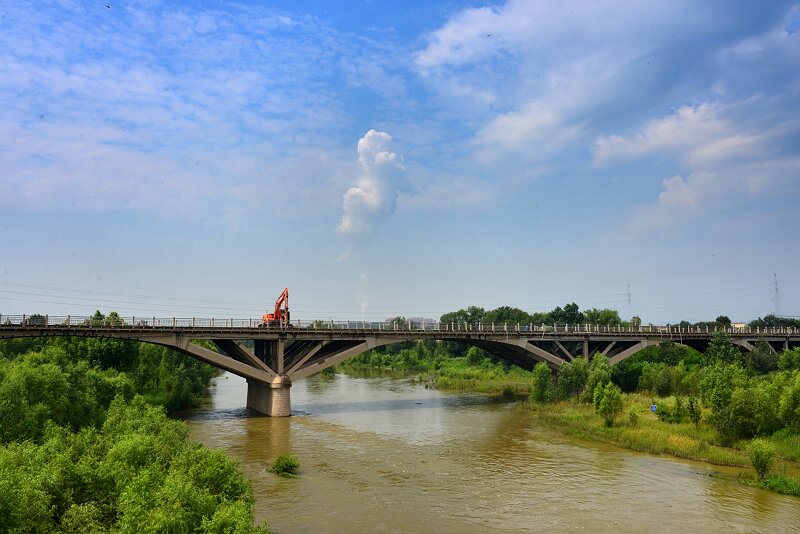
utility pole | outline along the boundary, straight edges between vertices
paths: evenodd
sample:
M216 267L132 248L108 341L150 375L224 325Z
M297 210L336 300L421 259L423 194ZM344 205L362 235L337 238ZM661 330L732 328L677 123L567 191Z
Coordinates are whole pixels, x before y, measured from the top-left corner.
M628 282L627 287L627 295L628 317L632 317L631 295L630 284Z
M774 313L777 317L779 314L779 288L777 278L777 274L773 272L774 282Z

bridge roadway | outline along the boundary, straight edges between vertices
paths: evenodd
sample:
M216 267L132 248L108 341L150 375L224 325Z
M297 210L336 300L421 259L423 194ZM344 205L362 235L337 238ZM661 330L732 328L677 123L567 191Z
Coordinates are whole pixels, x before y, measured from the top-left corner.
M716 332L709 328L669 326L611 327L594 325L470 324L427 322L400 322L326 321L299 322L278 327L259 327L260 319L193 319L135 317L99 321L80 316L0 315L0 339L55 336L100 337L138 341L165 346L246 378L248 385L247 406L269 416L287 416L291 414L290 389L292 382L310 375L371 349L399 342L423 340L453 341L476 346L499 358L529 370L538 362L544 362L554 370L578 357L587 358L597 353L607 356L613 365L647 347L668 341L683 344L704 352ZM773 352L800 346L800 328L751 328L726 328L727 332L742 351L751 351L758 341L765 341ZM194 340L209 340L216 345L218 352L196 344ZM245 341L253 341L253 349L249 348Z

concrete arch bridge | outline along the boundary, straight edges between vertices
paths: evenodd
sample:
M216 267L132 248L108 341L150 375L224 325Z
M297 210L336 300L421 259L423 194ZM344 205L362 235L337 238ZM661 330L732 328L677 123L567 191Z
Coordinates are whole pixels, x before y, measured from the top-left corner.
M221 319L130 317L99 321L80 316L0 315L0 339L61 336L98 337L138 341L165 346L245 378L248 385L247 406L269 416L287 416L291 414L290 389L292 382L308 376L371 349L395 343L423 340L453 341L476 346L499 358L526 369L532 369L537 362L544 362L555 371L566 362L600 353L615 364L647 347L670 341L704 351L716 332L712 328L665 326L613 327L593 325L478 324L425 322L359 322L323 321L303 322L277 327L261 327L258 319ZM773 352L800 346L800 328L726 328L727 332L742 351L752 351L758 341L765 341ZM193 342L200 339L212 341L220 352L210 350Z

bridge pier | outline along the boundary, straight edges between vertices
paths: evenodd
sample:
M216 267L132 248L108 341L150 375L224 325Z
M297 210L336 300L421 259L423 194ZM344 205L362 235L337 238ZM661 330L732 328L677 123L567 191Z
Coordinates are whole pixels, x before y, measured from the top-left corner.
M290 395L291 381L286 376L276 376L274 380L270 383L247 379L248 390L247 393L247 407L254 410L271 417L285 417L291 415L291 406Z

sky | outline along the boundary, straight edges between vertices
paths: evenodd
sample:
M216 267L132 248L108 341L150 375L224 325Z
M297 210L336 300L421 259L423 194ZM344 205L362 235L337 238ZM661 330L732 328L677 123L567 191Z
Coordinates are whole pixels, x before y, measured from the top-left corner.
M434 318L465 306L514 306L533 313L575 302L582 308L611 308L654 324L712 320L722 314L740 322L771 314L800 315L800 2L649 0L446 2L305 1L0 1L0 314L83 315L95 311L163 317L259 317L288 286L293 319L376 320L397 316Z

